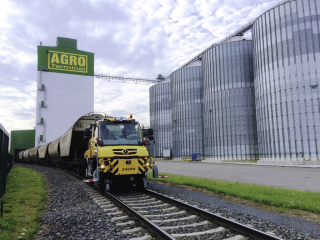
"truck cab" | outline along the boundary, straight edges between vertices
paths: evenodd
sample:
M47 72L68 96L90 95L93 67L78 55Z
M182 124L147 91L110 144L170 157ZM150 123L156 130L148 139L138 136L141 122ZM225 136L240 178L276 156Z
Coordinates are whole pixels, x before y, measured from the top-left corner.
M88 141L88 148L84 155L86 162L85 176L95 182L99 182L100 189L110 190L118 185L133 184L141 188L146 188L147 171L152 170L157 176L157 168L154 163L154 158L149 156L149 153L146 147L148 143L147 138L143 136L139 122L135 121L131 114L130 118L120 117L114 117L106 116L105 118L94 121L85 131L84 141Z

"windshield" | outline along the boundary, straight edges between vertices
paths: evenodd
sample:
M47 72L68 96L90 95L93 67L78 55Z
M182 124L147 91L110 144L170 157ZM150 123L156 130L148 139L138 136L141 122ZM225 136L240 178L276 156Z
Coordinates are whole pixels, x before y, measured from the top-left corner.
M140 137L140 130L139 123L135 122L100 122L99 125L99 136L102 140L102 144L103 146L114 145L138 145L141 140Z

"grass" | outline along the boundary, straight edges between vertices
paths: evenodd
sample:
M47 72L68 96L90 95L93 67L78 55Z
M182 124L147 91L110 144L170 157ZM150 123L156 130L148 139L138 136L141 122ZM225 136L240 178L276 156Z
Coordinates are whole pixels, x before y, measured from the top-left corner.
M45 178L37 172L33 170L14 165L7 178L6 194L4 200L4 210L3 219L0 218L0 240L16 239L20 236L24 239L34 239L35 234L40 230L40 226L42 223L41 215L46 211L47 193ZM24 236L20 234L24 232Z
M320 212L320 193L287 189L280 188L260 185L240 183L201 178L192 177L177 175L162 173L158 175L166 175L170 177L166 178L152 179L152 172L148 172L148 178L151 180L169 183L175 185L184 185L196 188L204 189L211 192L224 195L231 196L241 199L248 200L256 203L260 203L281 208L290 209L296 209L319 214Z

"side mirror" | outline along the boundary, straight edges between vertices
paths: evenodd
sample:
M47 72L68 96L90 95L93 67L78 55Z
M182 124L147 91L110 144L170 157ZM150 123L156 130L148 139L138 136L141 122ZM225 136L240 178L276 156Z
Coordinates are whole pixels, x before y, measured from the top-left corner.
M97 144L100 146L102 146L102 138L99 137L97 141Z
M149 134L150 136L153 135L153 129L151 127L149 130Z
M149 135L149 129L142 129L143 138L144 137L148 137Z
M149 136L149 138L150 140L154 140L154 136Z

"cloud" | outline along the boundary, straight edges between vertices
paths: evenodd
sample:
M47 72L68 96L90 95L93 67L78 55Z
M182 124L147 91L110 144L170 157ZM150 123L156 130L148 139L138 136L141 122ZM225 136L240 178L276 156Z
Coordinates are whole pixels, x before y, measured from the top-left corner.
M31 129L35 126L37 45L41 42L47 46L55 46L57 36L78 39L78 49L95 53L95 74L104 74L155 79L159 73L167 76L182 64L213 43L225 37L239 27L251 20L278 2L270 0L236 0L138 0L134 1L124 0L72 0L66 1L58 0L36 1L2 0L0 12L0 69L1 99L0 103L1 117L0 121L8 131L15 129ZM149 108L148 85L115 83L100 79L95 79L95 111L102 111L115 116L127 116L131 113L145 125L149 125Z

